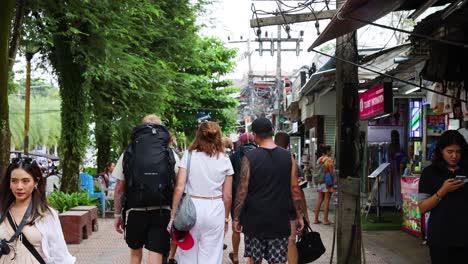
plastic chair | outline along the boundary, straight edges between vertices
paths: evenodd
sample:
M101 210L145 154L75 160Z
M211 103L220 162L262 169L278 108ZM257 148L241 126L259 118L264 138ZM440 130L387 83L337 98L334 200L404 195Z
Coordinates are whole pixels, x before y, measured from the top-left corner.
M94 181L93 176L90 175L85 173L80 173L80 189L83 190L87 191L91 198L98 198L100 201L102 213L103 217L105 217L106 206L105 195L103 190L100 191L102 192L94 192Z
M99 176L98 181L100 184L102 192L104 196L105 204L106 209L104 211L104 215L109 212L110 213L114 213L114 211L112 207L113 206L108 204L111 203L113 203L114 199L114 194L115 186L114 184L107 187L106 186L105 182L102 176Z

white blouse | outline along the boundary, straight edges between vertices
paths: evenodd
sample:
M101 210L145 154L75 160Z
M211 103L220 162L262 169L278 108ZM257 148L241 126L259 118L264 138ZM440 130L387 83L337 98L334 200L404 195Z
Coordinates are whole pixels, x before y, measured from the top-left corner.
M206 197L216 197L222 195L222 186L226 176L232 176L234 173L230 158L224 153L211 157L204 152L192 151L190 169L186 186L186 191L191 195ZM180 167L187 169L188 157L188 151L185 151L180 163Z
M65 241L57 211L51 208L50 209L52 213L48 213L43 217L36 221L35 224L42 236L42 250L44 254L44 259L47 264L72 264L76 262L76 258L72 256L69 252Z

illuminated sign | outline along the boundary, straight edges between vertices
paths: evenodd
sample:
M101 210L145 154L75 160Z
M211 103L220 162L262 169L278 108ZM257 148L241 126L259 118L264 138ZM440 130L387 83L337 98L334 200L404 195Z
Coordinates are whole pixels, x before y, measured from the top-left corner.
M413 138L421 138L422 136L422 103L420 99L412 99L410 102L410 120L409 118L410 124L410 137Z
M384 83L372 88L361 94L359 94L359 112L361 120L369 119L391 113L393 112L393 105L392 90L391 83Z

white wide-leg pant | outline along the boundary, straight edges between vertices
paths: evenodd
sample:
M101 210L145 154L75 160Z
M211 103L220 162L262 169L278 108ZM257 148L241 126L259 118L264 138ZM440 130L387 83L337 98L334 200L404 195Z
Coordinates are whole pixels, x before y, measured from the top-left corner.
M197 220L195 226L189 231L194 240L194 246L189 250L185 250L177 249L177 260L179 264L221 264L223 256L224 231L225 215L225 211L224 204L222 199L209 200L192 198L192 200L195 206L197 215Z

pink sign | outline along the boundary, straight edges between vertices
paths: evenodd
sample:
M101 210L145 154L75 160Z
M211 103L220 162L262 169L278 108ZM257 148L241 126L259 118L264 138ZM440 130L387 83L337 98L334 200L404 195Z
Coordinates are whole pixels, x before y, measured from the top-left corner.
M369 90L359 95L359 107L360 119L368 119L385 113L385 106L384 85L382 84Z

